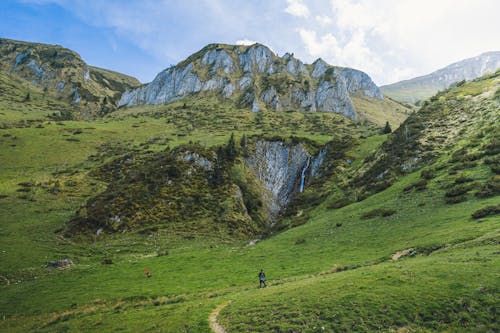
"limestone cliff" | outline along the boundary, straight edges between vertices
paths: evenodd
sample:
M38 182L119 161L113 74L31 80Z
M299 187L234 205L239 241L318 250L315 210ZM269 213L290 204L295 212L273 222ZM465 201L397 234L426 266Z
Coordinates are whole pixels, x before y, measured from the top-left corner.
M324 159L325 155L323 150L316 154L311 154L307 151L302 143L292 144L281 141L260 140L255 142L253 149L249 156L245 159L251 170L260 181L262 185L262 192L270 212L275 215L290 202L293 196L301 192L305 189L308 178L316 175Z
M159 73L151 83L124 93L118 106L132 106L144 104L159 104L177 100L191 94L203 92L215 92L226 98L231 98L251 108L255 113L261 109L261 105L274 110L293 110L334 112L356 120L357 115L350 96L358 93L374 99L383 99L380 91L367 74L357 70L331 66L320 59L308 66L288 53L280 58L264 45L256 44L249 46L242 46L211 44L191 56L184 61Z

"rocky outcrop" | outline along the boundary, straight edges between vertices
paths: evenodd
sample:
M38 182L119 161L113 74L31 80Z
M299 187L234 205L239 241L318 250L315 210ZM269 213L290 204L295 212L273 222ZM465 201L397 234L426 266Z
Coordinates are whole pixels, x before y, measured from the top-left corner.
M234 98L251 108L254 112L258 112L264 107L275 110L292 110L334 112L356 120L356 113L350 96L354 94L361 94L374 99L383 99L379 89L365 73L353 69L334 67L319 59L311 65L306 65L288 53L281 57L276 56L270 49L263 45L239 46L211 44L177 65L163 71L149 84L124 93L118 106L132 106L144 104L160 104L178 100L190 94L206 91L218 93L227 98Z
M307 180L311 177L317 175L319 169L325 158L325 153L322 149L319 154L312 156L301 143L295 144L288 144L282 141L268 141L262 140L255 142L252 152L246 159L246 161L252 171L262 184L265 201L271 214L275 215L288 204L294 195L303 191L307 184Z
M28 85L32 84L41 88L48 94L75 105L74 111L87 114L110 111L115 109L122 93L140 85L139 81L131 77L118 73L90 66L85 63L77 53L61 46L36 43L31 43L0 38L0 71L8 73L26 81ZM138 95L139 91L133 94Z

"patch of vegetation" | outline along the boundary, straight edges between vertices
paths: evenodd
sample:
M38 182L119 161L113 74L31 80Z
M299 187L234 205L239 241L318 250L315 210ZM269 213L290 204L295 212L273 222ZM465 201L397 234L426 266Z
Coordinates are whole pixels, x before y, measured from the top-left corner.
M489 216L496 215L500 214L500 205L493 206L492 204L492 206L488 206L480 209L476 211L472 214L473 219L477 219Z
M361 216L362 219L369 219L374 218L379 216L382 217L386 217L394 215L396 212L396 211L392 209L378 208L364 213Z

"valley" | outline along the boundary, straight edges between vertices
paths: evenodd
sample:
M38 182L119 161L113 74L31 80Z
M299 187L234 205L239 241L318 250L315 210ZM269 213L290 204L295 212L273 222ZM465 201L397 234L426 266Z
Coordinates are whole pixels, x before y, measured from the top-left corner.
M95 89L99 100L75 105L71 96L57 92L50 81L47 89L11 71L0 73L0 291L0 330L5 332L140 331L183 332L210 332L213 321L227 332L388 332L499 331L497 314L499 302L500 170L500 71L466 82L434 95L415 109L386 97L350 91L338 67L331 66L326 76L312 77L315 67L286 56L280 58L257 46L231 48L213 44L169 70L178 71L192 63L203 82L199 91L173 90L167 94L154 87L169 87L168 73L161 72L149 92L154 96L176 96L169 101L123 105L124 99L111 98L109 86ZM241 54L263 53L268 62L248 61L255 67L235 66L232 73L202 67L204 56L238 49ZM228 85L252 76L252 89L235 90L235 96L223 96L224 86L202 91L202 85L221 76ZM300 80L285 71L291 86L281 90L282 78L267 72L271 63L286 68L291 60L306 70ZM315 111L303 109L292 97L299 92L316 95L311 105L326 107ZM127 82L127 98L149 86L120 77ZM45 267L48 263L67 258L73 262L67 269ZM264 269L269 287L258 289L258 273ZM328 86L326 97L317 99L320 85ZM382 133L385 122L391 123L392 133ZM338 95L353 108L336 104ZM226 63L215 56L212 65Z

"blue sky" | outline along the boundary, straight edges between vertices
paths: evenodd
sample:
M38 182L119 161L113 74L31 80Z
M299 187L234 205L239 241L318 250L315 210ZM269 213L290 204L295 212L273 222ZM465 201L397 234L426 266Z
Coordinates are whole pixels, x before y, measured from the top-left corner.
M309 64L319 57L334 65L353 67L365 71L380 85L425 74L458 60L474 56L486 51L500 50L500 21L497 16L500 11L500 1L496 0L178 0L93 0L26 0L22 1L4 0L0 2L0 37L13 39L62 45L78 52L88 64L122 72L136 77L143 82L150 82L159 71L182 60L209 43L248 43L257 41L267 45L280 55L288 51Z

